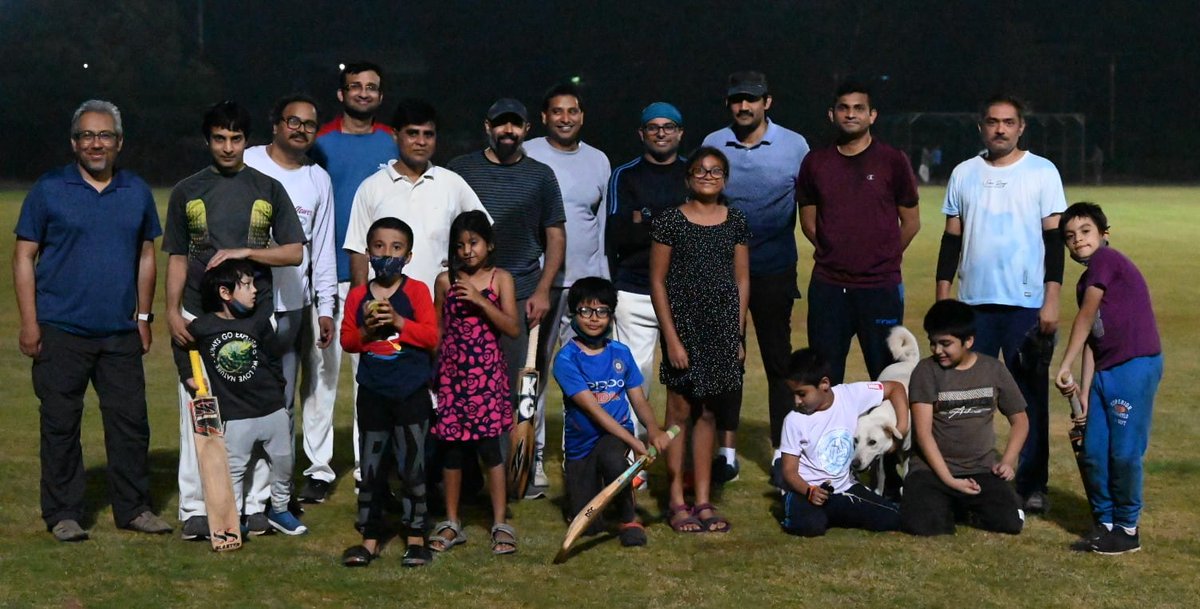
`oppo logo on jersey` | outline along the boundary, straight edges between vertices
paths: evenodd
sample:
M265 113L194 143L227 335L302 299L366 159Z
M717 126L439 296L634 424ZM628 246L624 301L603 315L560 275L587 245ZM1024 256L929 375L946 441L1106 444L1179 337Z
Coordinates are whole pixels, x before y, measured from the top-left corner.
M590 390L594 392L602 392L611 389L621 389L625 387L625 383L624 379L607 379L609 380L597 381L589 381L588 384Z

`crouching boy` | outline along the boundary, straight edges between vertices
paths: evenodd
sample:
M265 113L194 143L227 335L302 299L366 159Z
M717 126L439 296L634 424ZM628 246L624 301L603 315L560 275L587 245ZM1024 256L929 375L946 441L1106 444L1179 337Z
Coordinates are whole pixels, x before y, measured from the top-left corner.
M901 507L902 529L912 534L926 536L954 533L956 514L970 514L972 523L983 529L1017 535L1025 522L1019 499L1009 482L1014 478L1018 455L1029 431L1024 399L1008 369L996 358L971 352L975 333L975 315L970 306L955 300L942 300L933 305L923 321L934 355L921 361L914 370L909 385L915 441L919 447L910 461ZM1002 457L996 461L993 416L997 409L1009 420L1011 431Z
M781 440L780 477L785 489L782 527L789 533L809 537L822 536L830 527L857 528L875 531L895 530L899 528L899 510L895 504L864 486L851 476L851 463L854 453L854 435L858 418L887 399L891 401L897 412L897 433L902 437L908 433L908 401L904 386L895 381L850 383L831 385L829 364L814 349L801 349L791 355L787 383L795 397L795 409L784 418Z
M261 452L268 462L271 502L266 517L270 527L289 535L301 535L308 530L288 509L292 488L293 454L290 418L284 406L284 383L270 307L256 307L255 267L247 260L228 260L205 272L201 282L202 305L205 312L187 326L203 362L211 392L219 401L235 501L240 512L243 508L244 480L252 455ZM174 353L181 380L194 392L197 388L187 351L175 348ZM256 525L250 527L252 533L260 534L270 529L259 530Z
M642 388L643 378L629 347L608 338L618 298L613 283L598 277L588 277L576 280L568 291L568 304L574 336L557 354L553 365L554 375L564 394L564 436L565 482L568 498L569 514L573 517L602 489L618 477L629 465L625 455L630 449L638 456L646 454L647 448L634 434L630 406L647 429L649 443L662 452L670 439L660 429ZM628 486L613 502L619 521L619 538L623 546L643 546L648 541L642 525L637 519L632 491ZM599 533L602 525L594 524L587 534Z

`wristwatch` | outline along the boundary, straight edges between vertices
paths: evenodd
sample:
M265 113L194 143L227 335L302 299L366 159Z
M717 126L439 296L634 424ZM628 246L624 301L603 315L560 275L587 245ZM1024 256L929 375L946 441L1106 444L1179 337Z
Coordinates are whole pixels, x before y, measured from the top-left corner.
M144 321L149 323L153 323L155 317L153 313L139 313L135 316L137 321Z

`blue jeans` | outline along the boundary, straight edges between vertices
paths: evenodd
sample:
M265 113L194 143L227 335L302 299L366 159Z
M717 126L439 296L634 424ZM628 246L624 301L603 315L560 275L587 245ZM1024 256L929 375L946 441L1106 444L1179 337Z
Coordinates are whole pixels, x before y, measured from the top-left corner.
M1096 522L1109 523L1129 528L1136 527L1142 505L1143 459L1148 444L1155 394L1163 373L1163 356L1159 355L1139 357L1094 374L1089 396L1087 422L1084 438L1084 475L1088 485L1088 496Z
M1027 342L1037 338L1039 309L999 305L975 305L976 321L976 333L973 351L999 358L1002 351L1004 364L1013 376L1026 403L1026 412L1029 422L1029 433L1020 453L1015 482L1017 493L1024 498L1035 492L1046 493L1048 478L1049 429L1048 403L1049 385L1049 355L1042 360L1020 356L1023 348L1029 349Z

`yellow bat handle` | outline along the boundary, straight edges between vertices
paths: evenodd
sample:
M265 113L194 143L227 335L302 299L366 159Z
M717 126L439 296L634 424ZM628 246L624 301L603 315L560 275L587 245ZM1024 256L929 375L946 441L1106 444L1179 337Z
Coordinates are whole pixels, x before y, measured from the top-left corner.
M203 366L199 352L195 350L190 350L189 355L193 375L193 379L197 387L197 396L208 396L208 391L204 376Z

